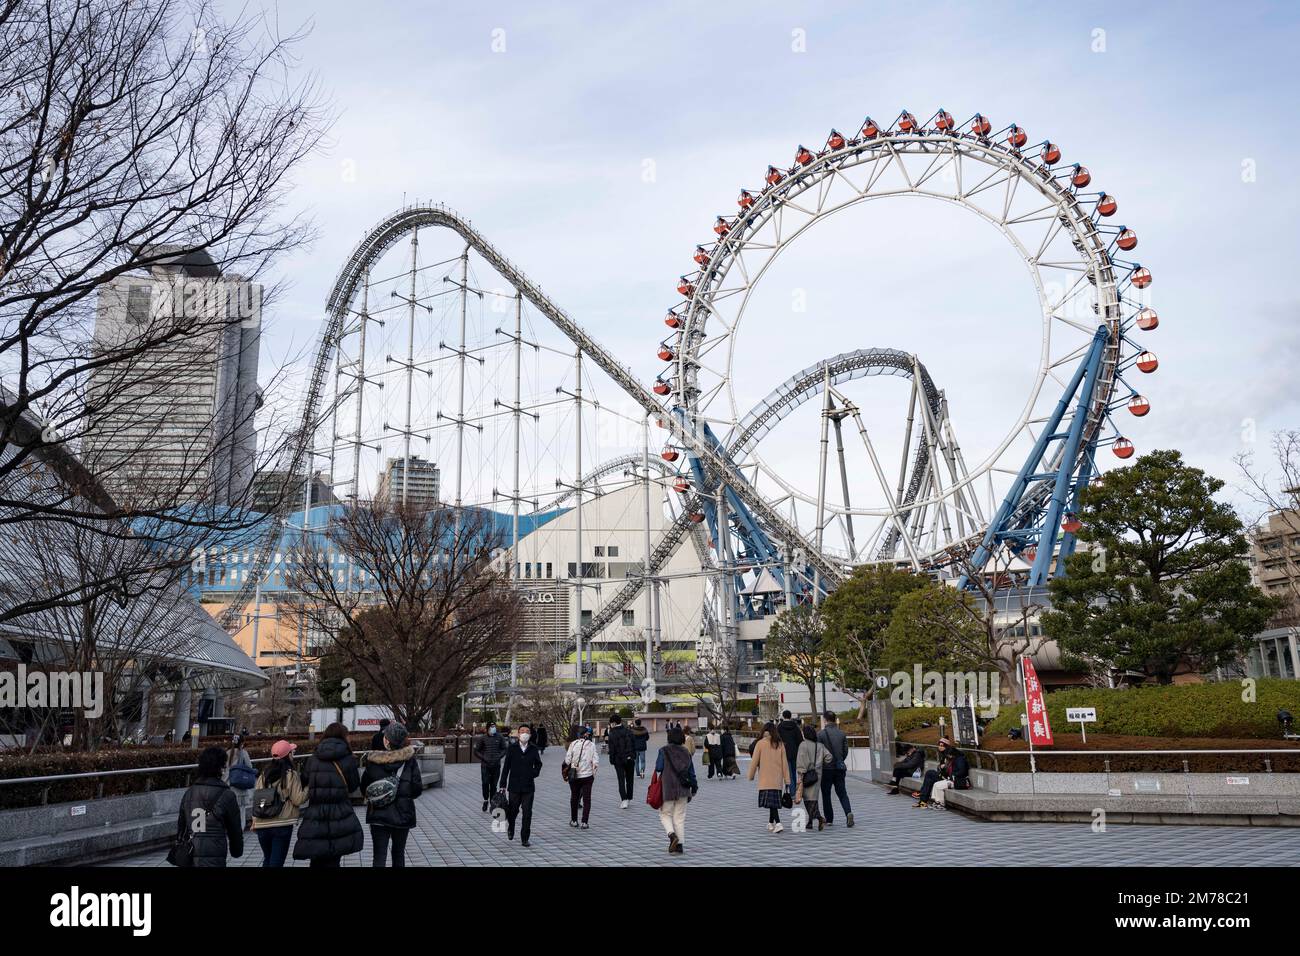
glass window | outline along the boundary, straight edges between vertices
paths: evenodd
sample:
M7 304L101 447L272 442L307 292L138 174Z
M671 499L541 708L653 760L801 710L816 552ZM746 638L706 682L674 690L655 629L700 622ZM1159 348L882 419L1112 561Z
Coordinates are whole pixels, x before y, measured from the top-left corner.
M624 609L622 612L622 626L627 627L631 627L635 625L635 614L633 609Z
M608 546L608 557L619 557L619 546Z
M602 546L594 546L594 557L605 557L605 548Z

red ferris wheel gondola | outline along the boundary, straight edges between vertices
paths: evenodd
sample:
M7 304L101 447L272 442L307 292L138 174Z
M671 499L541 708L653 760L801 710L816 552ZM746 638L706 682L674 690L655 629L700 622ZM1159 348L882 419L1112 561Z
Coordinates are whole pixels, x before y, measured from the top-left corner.
M1156 329L1159 324L1159 320L1157 312L1150 308L1144 308L1138 313L1136 321L1138 328L1144 331L1150 331Z
M767 184L773 186L777 185L782 181L783 177L782 171L773 165L769 165L765 177Z
M676 329L681 327L681 317L674 311L669 311L664 320L665 323L669 328Z
M826 143L827 147L832 150L838 150L844 147L846 142L842 134L836 130L832 129Z
M1027 134L1025 130L1019 126L1013 125L1008 131L1006 139L1007 144L1013 148L1018 149L1024 146L1027 141Z
M1135 248L1138 243L1138 238L1135 231L1123 226L1116 240L1117 246L1122 250L1129 251Z
M1153 279L1150 270L1136 265L1131 275L1132 284L1139 289L1144 289L1152 283Z
M1119 437L1114 442L1112 446L1112 451L1115 456L1121 459L1127 459L1133 456L1135 450L1132 442L1125 438Z
M666 396L670 394L672 390L670 385L666 382L662 380L657 380L653 388L654 393L661 396Z
M940 109L936 115L935 122L936 129L946 132L952 130L954 125L954 121L952 115L944 110Z
M972 132L979 136L987 136L991 129L991 121L980 113L976 113L971 124Z
M1071 179L1071 184L1077 188L1085 188L1091 183L1091 174L1087 168L1079 164L1074 164Z
M801 144L797 148L795 161L801 165L808 165L812 163L815 157L813 153Z
M1155 371L1159 365L1157 357L1152 351L1144 351L1137 358L1136 365L1139 370L1144 373L1150 373Z
M1041 152L1041 157L1043 162L1048 165L1053 165L1060 161L1061 157L1061 151L1057 145L1049 142L1044 145Z
M1113 196L1103 193L1099 199L1096 207L1098 214L1104 217L1109 217L1114 215L1117 210L1117 202Z
M865 139L873 139L880 135L880 127L868 116L864 121L859 134Z
M661 453L661 457L668 462L674 462L679 458L679 453L676 449L670 448L665 448Z
M900 116L898 122L899 129L904 132L910 132L916 129L918 123L913 115L907 111L903 111Z
M674 351L665 345L662 345L656 354L660 360L665 362L672 361L675 357Z
M1151 407L1149 401L1144 396L1138 395L1134 395L1128 403L1128 410L1136 417L1145 417L1149 412Z

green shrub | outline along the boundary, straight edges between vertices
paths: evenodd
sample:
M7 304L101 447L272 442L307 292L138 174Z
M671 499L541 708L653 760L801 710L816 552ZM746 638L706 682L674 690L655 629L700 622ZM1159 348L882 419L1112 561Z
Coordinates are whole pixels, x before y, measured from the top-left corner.
M1054 732L1077 730L1079 725L1066 722L1066 707L1096 707L1097 723L1087 725L1088 732L1134 736L1275 739L1281 735L1276 713L1283 708L1300 715L1300 682L1281 679L1260 679L1255 682L1255 701L1247 702L1242 699L1245 689L1239 681L1199 684L1135 687L1127 689L1085 688L1052 692L1045 695L1048 714ZM991 735L1004 735L1014 727L1019 727L1024 705L1005 705L985 731ZM900 710L895 715L896 728L899 720Z

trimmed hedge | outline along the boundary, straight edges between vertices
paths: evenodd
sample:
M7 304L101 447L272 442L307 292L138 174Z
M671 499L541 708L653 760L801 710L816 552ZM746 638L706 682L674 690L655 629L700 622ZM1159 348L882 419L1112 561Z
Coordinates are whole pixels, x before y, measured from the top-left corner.
M951 709L941 707L907 707L909 708L895 708L893 716L896 735L916 730L926 723L937 725L941 716L947 722L951 722ZM870 723L865 715L860 723L857 718L857 709L838 713L839 723L847 734L849 726L865 734Z
M1127 689L1087 688L1049 692L1045 699L1051 725L1055 731L1077 730L1079 725L1066 722L1066 707L1096 707L1097 722L1086 726L1090 733L1133 736L1279 739L1281 731L1276 715L1281 708L1291 711L1300 721L1300 681L1280 679L1260 679L1255 682L1255 701L1243 702L1244 687L1238 682L1135 687ZM1006 704L984 732L990 735L1004 735L1012 728L1019 727L1023 706Z

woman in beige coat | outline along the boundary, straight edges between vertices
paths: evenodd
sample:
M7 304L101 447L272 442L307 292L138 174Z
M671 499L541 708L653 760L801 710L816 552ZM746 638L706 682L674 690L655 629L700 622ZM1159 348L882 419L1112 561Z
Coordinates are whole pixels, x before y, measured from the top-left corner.
M293 766L293 755L297 745L281 739L272 746L272 761L259 776L253 794L253 817L252 828L258 838L263 854L263 867L284 867L294 829L301 807L307 803L308 796L299 773ZM279 802L279 810L270 816L258 816L273 811ZM278 800L271 793L272 789L278 796Z
M789 763L786 758L784 746L778 734L774 723L768 722L764 727L762 737L755 746L747 779L757 780L759 806L769 810L768 830L772 833L781 833L784 828L780 822L781 794L787 792L790 781Z

